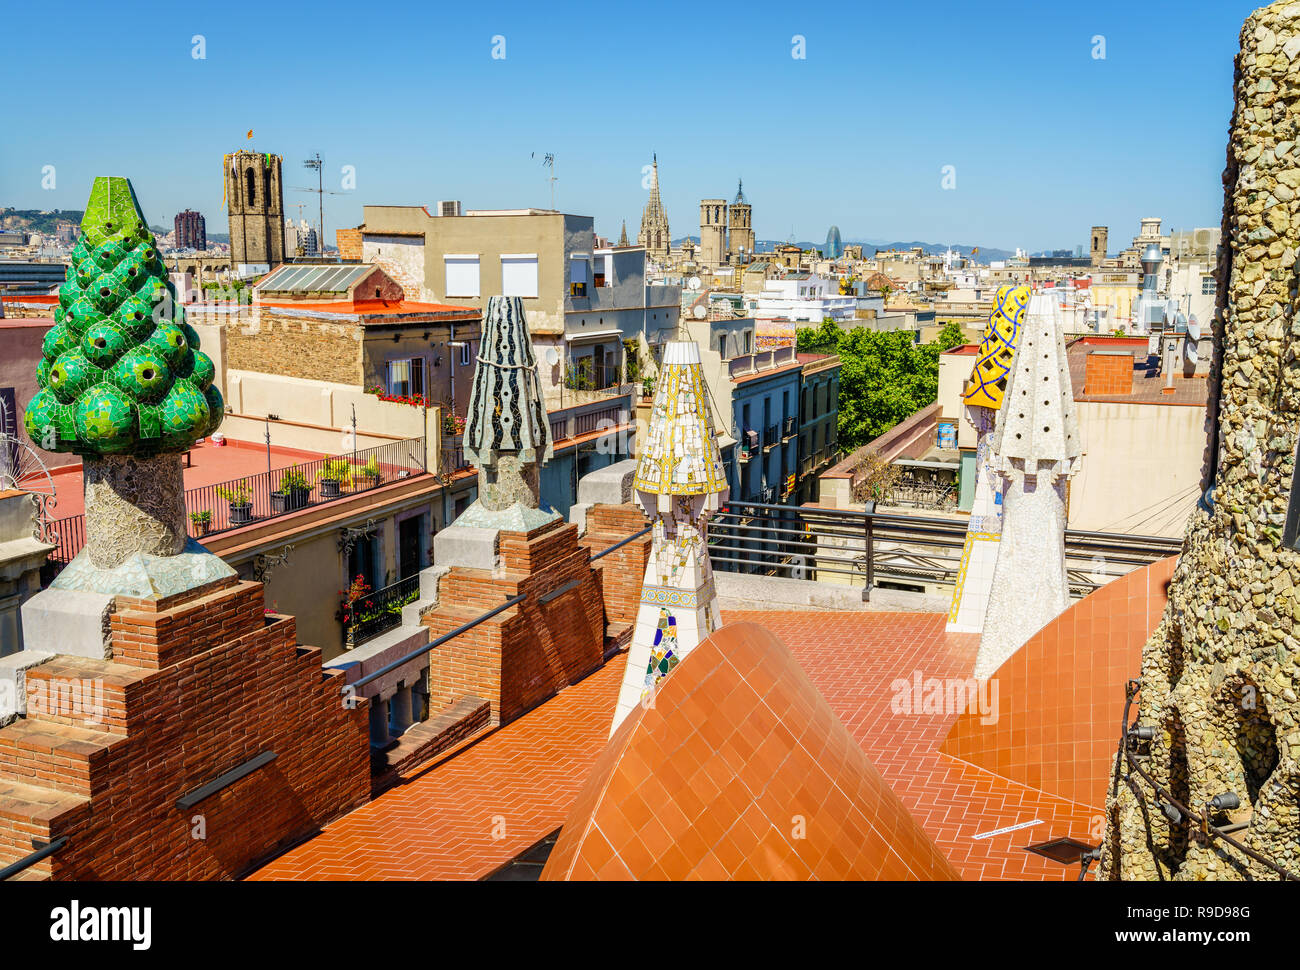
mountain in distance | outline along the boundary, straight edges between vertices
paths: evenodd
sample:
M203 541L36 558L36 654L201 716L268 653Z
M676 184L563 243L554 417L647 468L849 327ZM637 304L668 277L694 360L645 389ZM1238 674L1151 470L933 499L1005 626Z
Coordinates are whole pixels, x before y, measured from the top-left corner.
M968 245L953 245L915 241L893 241L870 239L843 239L845 245L863 245L865 255L871 255L877 250L907 250L919 246L927 253L941 254L950 248L964 256L970 256L974 246ZM979 252L976 257L977 262L986 263L990 261L1010 259L1015 256L1014 252L992 247L979 246ZM785 245L788 240L758 239L756 245L758 253L771 252L779 245ZM797 241L792 243L803 250L823 250L826 241L822 240L817 242ZM672 245L676 248L689 238L698 246L700 241L697 235L674 239Z

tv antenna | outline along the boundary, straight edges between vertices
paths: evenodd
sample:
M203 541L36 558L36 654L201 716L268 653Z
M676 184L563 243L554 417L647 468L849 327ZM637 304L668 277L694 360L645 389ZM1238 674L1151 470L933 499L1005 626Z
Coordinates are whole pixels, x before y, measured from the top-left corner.
M551 194L551 209L555 211L555 182L558 180L554 174L555 170L555 154L550 152L544 154L543 158L541 163L543 167L550 168L551 172L549 179ZM537 153L530 153L530 157L535 158Z
M318 187L314 189L306 187L291 187L292 191L312 192L318 195L320 207L319 212L320 219L319 223L318 252L323 256L325 252L325 238L323 216L323 198L324 194L341 195L345 193L323 189L323 161L317 152L313 157L304 161L303 166L308 169L315 169L318 174Z

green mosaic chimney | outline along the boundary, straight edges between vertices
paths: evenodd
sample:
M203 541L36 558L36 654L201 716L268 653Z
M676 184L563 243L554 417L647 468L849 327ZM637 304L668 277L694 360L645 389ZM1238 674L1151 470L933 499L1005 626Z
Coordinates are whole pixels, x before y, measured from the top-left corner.
M225 409L220 392L212 385L215 366L199 349L199 337L188 324L128 178L99 176L94 183L65 283L60 287L58 319L43 343L43 358L36 371L40 389L27 406L24 423L31 439L48 451L72 452L90 458L114 455L144 457L183 452L218 428Z

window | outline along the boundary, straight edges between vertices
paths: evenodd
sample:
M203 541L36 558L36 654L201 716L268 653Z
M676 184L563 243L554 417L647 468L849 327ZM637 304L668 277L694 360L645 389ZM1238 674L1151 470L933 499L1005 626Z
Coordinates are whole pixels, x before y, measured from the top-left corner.
M501 256L502 292L504 296L533 297L538 296L538 260L536 254L511 254Z
M390 360L386 362L386 384L389 395L397 396L424 395L425 360L421 357Z
M470 342L465 342L459 349L459 364L463 366L470 366L472 357Z
M257 193L254 169L250 167L246 169L246 182L247 204L250 208L256 206Z
M1202 276L1201 283L1201 291L1202 295L1214 295L1216 292L1216 281L1214 276L1210 275Z
M445 297L480 297L480 275L478 255L448 254L444 256L445 276Z
M585 258L575 257L570 259L570 297L586 297L588 263Z

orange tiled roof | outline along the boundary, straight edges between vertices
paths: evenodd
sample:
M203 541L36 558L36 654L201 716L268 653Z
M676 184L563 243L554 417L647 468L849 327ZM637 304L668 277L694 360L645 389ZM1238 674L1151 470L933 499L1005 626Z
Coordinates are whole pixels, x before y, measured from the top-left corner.
M690 653L656 693L654 706L636 709L623 723L591 771L542 875L542 879L955 879L956 873L887 785L786 648L769 630L754 623L735 623L718 630Z

